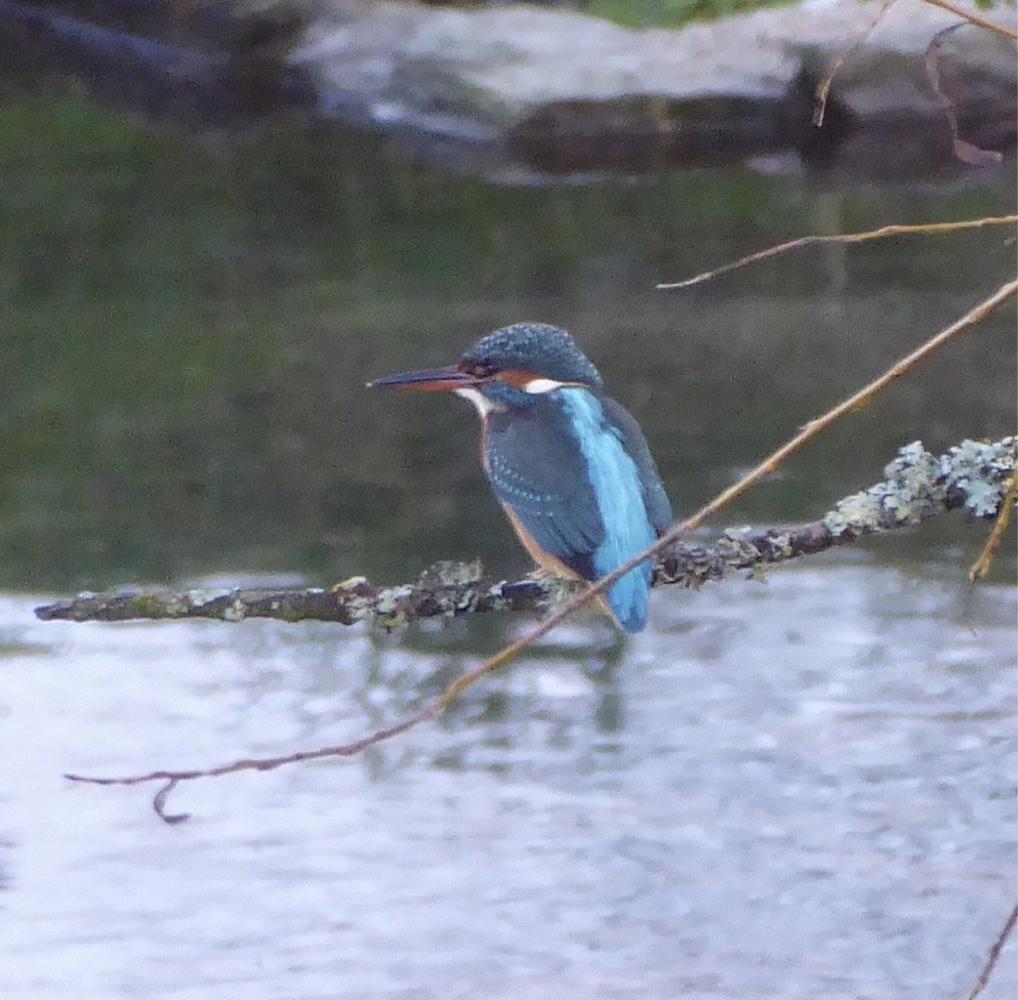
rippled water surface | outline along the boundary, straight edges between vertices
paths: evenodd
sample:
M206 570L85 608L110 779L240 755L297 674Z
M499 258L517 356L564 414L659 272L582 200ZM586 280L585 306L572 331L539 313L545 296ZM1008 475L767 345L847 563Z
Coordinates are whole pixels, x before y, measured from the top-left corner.
M543 187L503 187L407 162L374 140L277 124L250 135L194 135L99 107L75 93L15 94L0 102L0 216L6 225L0 272L0 990L2 1000L671 1000L938 1000L965 996L1016 895L1015 560L1005 550L989 583L970 594L964 577L987 532L960 519L697 593L657 591L649 630L622 645L598 622L564 626L517 665L476 687L442 719L360 757L183 785L169 804L194 818L169 828L149 809L151 790L69 786L60 774L200 765L346 740L398 719L530 623L493 617L382 637L361 628L257 622L76 625L35 621L33 605L76 589L274 574L325 585L361 572L382 583L411 579L434 559L481 556L492 573L511 575L528 567L478 470L475 420L460 403L368 394L363 382L386 371L448 362L483 331L525 317L568 325L645 428L677 510L690 511L807 421L1000 286L1014 265L1001 231L803 252L673 297L652 291L656 281L676 279L793 235L1013 211L1013 166L891 187L835 182L819 168L773 177L739 167ZM729 522L786 523L816 518L839 497L876 481L897 447L919 437L937 453L966 437L1011 433L1015 409L1014 310L973 331L832 432L730 511ZM1012 943L984 998L1005 1000L1018 988Z
M8 652L0 676L3 873L0 995L21 998L548 997L725 997L930 998L962 995L1012 901L1015 877L1014 592L1002 586L985 587L968 608L960 584L841 557L828 566L775 571L766 583L658 595L652 631L633 640L619 663L607 664L585 628L572 625L519 666L472 693L447 719L360 759L208 781L179 789L172 804L195 814L184 826L167 828L150 812L146 791L70 787L59 778L67 768L100 773L207 762L344 739L400 714L463 657L460 627L404 643L320 626L186 624L90 626L33 623L27 598L0 602L0 636ZM1013 952L1001 965L987 998L1015 995Z

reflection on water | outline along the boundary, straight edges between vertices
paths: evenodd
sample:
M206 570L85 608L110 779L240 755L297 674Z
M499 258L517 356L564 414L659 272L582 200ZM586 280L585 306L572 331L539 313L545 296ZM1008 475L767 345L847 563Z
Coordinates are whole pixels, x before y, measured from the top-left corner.
M1012 901L1015 872L1014 588L991 584L967 599L963 574L984 534L957 521L772 573L767 583L656 593L649 632L614 648L600 626L564 626L522 664L479 687L440 721L358 759L196 784L175 793L196 820L171 830L152 817L144 791L67 788L61 771L116 773L332 743L396 718L526 624L499 616L385 638L360 629L271 623L86 626L36 623L26 597L0 598L0 996L27 1000L357 998L808 998L896 1000L962 995ZM0 587L24 593L261 571L335 580L360 572L389 582L410 577L434 559L481 556L494 573L526 565L482 481L473 416L457 403L369 395L364 380L383 372L450 361L481 332L526 317L567 325L644 424L677 509L688 511L804 422L997 287L1014 262L1000 232L800 253L678 295L652 288L792 235L1006 212L1014 202L1006 174L976 174L951 188L831 190L822 176L766 177L735 169L553 188L504 188L401 162L371 140L280 126L242 140L151 129L67 97L16 98L0 104L0 214L6 226L0 285ZM1002 315L956 343L750 496L730 519L763 522L808 519L875 478L898 446L920 436L932 450L1014 426L1013 316ZM1003 962L986 999L1014 995L1014 962Z
M961 587L880 567L867 559L840 557L824 566L792 566L756 583L656 595L652 629L632 642L622 665L590 662L587 629L571 626L529 660L472 692L446 719L359 759L200 783L178 790L173 804L196 815L181 828L166 828L150 813L146 791L72 788L58 779L64 769L105 772L213 761L344 739L403 713L463 659L433 634L430 653L354 630L270 623L68 626L32 622L25 599L0 602L0 641L18 650L0 670L0 706L6 751L0 764L2 904L0 994L14 998L174 997L184 1000L308 997L660 998L665 996L907 998L963 995L1012 900L1015 874L1014 590L994 585L981 590L966 619ZM1013 960L1004 960L988 997L1014 995Z

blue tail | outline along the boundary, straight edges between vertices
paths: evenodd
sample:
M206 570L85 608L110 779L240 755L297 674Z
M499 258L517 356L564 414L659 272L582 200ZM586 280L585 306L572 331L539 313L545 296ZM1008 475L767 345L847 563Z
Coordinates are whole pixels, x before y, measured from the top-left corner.
M640 470L631 455L625 450L623 432L607 421L601 401L589 392L569 390L562 395L562 406L571 418L571 427L585 462L587 475L600 518L601 538L592 555L591 565L596 577L605 575L654 542L658 535L648 516ZM632 570L610 588L605 597L621 627L628 632L638 632L646 626L653 570L649 562Z
M646 627L652 576L652 571L649 563L632 570L613 585L607 593L608 603L622 628L629 633L639 632Z

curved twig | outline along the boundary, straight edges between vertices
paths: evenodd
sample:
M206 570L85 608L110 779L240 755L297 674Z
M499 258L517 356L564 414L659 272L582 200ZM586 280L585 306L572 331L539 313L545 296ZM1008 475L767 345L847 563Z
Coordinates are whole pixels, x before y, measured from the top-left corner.
M973 584L986 576L989 571L996 553L999 548L1010 522L1012 513L1018 498L1018 476L1012 475L992 529L978 558L969 570L969 579Z
M863 45L897 0L884 0L874 16L861 32L839 53L816 88L816 104L814 109L813 124L818 128L823 126L829 94L835 76L847 60Z
M541 624L482 663L450 683L436 700L420 712L392 726L348 744L265 759L244 760L216 767L189 771L160 771L123 778L98 778L81 775L66 775L69 779L94 784L129 785L153 781L173 782L220 775L243 769L265 770L304 760L328 756L350 756L437 717L468 688L515 659L522 651L551 631L564 619L594 598L631 570L668 549L682 536L694 530L710 516L764 478L773 473L780 464L844 415L867 405L874 396L953 337L983 321L1018 292L1018 280L1006 284L955 322L931 338L867 385L806 426L738 482L721 493L690 518L676 526L655 543L570 600ZM844 527L851 530L854 514L850 509L846 514ZM170 788L166 788L159 804L160 814Z
M938 102L943 110L950 129L953 153L960 161L972 166L989 166L999 164L1003 159L1003 154L996 150L989 150L981 148L961 137L955 103L944 91L941 84L940 59L942 46L947 37L965 25L962 21L939 31L930 42L925 53L924 62L928 80Z
M972 10L957 5L949 0L923 0L928 4L939 7L962 18L971 23L1009 38L1018 40L1018 30L1008 25L1000 24Z
M657 564L658 580L663 583L679 582L694 586L708 579L722 579L735 569L748 569L820 551L872 534L918 524L944 511L962 508L977 518L992 517L1007 500L1006 491L1018 465L1018 436L989 444L965 441L938 459L924 450L918 442L904 447L886 469L887 479L862 492L845 498L821 520L794 529L774 530L754 535L728 532L712 547L676 546L663 550ZM329 757L350 757L439 716L473 682L508 661L503 653L450 684L440 697L415 714L352 742L263 758L244 758L212 767L181 770L164 769L123 777L98 777L67 773L63 777L76 782L104 785L133 785L158 781L163 783L153 800L153 810L171 825L188 819L188 813L170 814L164 809L168 796L180 782L250 770L269 771L290 764ZM549 621L565 616L561 611Z
M853 244L901 235L946 233L989 226L1018 224L1018 215L1003 216L939 223L913 224L892 224L868 231L846 234L808 235L767 248L679 282L657 284L657 290L674 290L693 286L753 263L767 259L789 251L810 245L826 243L838 243Z

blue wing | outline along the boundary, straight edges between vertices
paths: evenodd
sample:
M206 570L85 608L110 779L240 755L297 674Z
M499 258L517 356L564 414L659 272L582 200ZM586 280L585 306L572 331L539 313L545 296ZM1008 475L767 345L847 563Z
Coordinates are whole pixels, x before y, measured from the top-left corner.
M620 436L627 454L632 458L638 469L642 494L647 515L658 536L662 535L673 525L673 513L671 504L662 483L655 463L646 440L638 423L624 407L613 399L602 397L600 401L608 423L615 428Z
M585 580L595 580L616 568L651 543L671 523L671 510L637 423L619 404L582 389L564 389L536 399L532 407L507 414L492 413L486 427L486 467L498 498L509 507L535 542ZM648 563L633 570L611 587L606 598L620 624L628 631L639 631L645 624L653 569Z
M597 500L587 474L583 456L563 410L539 398L532 407L507 414L495 412L488 417L485 430L485 466L498 499L512 511L539 547L563 563L584 580L597 579L592 556L604 540L604 528Z

